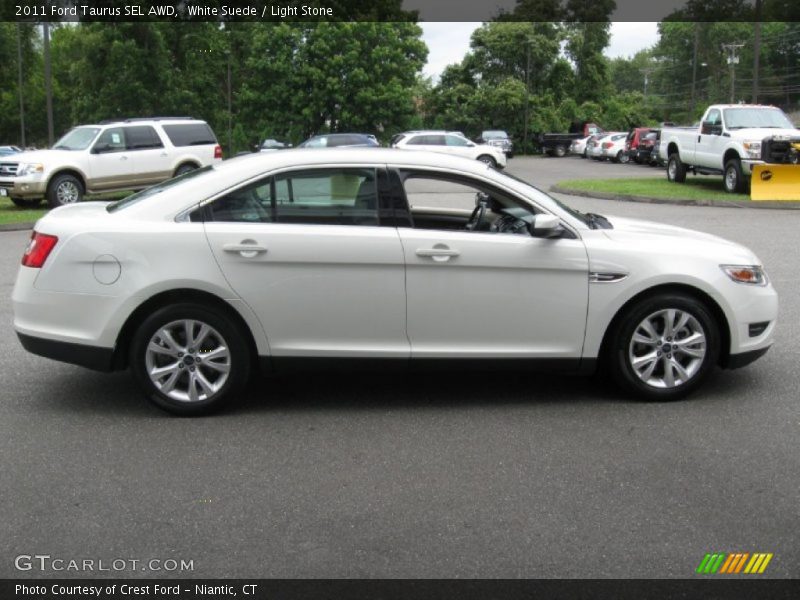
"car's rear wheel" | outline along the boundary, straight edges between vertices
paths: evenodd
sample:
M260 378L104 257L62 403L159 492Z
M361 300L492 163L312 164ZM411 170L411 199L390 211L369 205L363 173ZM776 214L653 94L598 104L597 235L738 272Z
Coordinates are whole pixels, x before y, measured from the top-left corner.
M496 167L497 163L495 159L491 156L487 155L482 155L477 158L479 161L492 167Z
M559 158L564 157L567 153L567 147L563 145L557 145L554 150L554 155Z
M245 338L239 326L227 315L198 304L187 303L168 306L157 310L140 325L132 340L129 359L133 374L149 399L163 410L180 415L197 415L215 411L231 403L246 383L250 368L250 355Z
M179 166L176 170L174 174L175 177L179 176L197 169L198 167L195 165L190 163L186 163ZM245 154L250 154L249 152L245 152Z
M20 208L29 209L38 207L40 205L42 198L23 198L11 197L11 200L14 205Z
M683 397L699 386L717 362L720 351L720 334L717 323L705 304L690 296L677 293L664 293L644 299L632 307L617 324L611 336L609 347L610 366L613 377L622 388L645 400L675 400Z
M84 191L83 185L79 179L72 175L68 174L62 174L56 176L50 183L47 190L47 196L48 204L53 208L79 202L83 199Z
M667 171L667 179L672 182L683 183L686 179L686 167L682 162L678 153L674 153L669 156L666 172Z

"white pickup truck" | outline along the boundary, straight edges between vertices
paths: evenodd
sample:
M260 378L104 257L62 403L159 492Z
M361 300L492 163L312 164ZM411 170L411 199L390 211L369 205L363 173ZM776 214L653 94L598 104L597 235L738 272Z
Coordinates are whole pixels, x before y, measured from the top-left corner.
M792 142L797 139L800 133L780 109L773 106L733 104L729 105L713 105L708 108L698 128L664 128L661 133L659 155L667 161L667 176L669 181L681 183L685 181L687 170L697 174L721 174L726 192L733 193L745 191L754 165L768 163L797 164L797 152Z

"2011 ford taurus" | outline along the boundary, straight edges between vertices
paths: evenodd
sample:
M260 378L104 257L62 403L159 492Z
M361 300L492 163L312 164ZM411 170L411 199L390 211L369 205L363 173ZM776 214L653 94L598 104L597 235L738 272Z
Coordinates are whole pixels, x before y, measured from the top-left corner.
M764 354L773 342L779 300L758 258L747 248L711 235L670 226L575 211L520 180L477 161L433 153L383 149L296 150L254 155L199 169L110 204L91 202L55 209L37 223L23 258L13 293L14 326L24 348L36 354L105 371L129 368L148 397L164 410L191 415L222 407L234 400L253 371L317 365L453 364L454 360L484 369L498 365L589 373L604 369L626 390L643 399L677 399L695 389L716 366L739 368Z

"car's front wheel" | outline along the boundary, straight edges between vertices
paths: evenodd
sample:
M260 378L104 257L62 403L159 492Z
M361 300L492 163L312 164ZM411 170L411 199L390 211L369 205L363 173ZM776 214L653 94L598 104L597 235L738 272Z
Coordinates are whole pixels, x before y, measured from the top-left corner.
M610 368L614 379L626 390L643 399L652 400L674 400L683 397L699 386L717 362L720 351L720 333L716 321L705 304L690 296L676 293L665 293L646 298L631 307L617 324L612 334L609 349Z
M51 208L55 208L60 206L77 203L83 199L84 191L83 184L79 179L69 173L56 176L50 183L47 190L47 200Z
M491 156L487 155L482 155L477 158L477 160L492 167L496 167L497 163L495 159Z
M214 411L232 402L246 383L250 368L250 355L247 344L239 326L225 314L201 305L187 303L164 307L156 311L140 325L132 340L129 357L132 372L149 399L163 410L181 415L197 415Z

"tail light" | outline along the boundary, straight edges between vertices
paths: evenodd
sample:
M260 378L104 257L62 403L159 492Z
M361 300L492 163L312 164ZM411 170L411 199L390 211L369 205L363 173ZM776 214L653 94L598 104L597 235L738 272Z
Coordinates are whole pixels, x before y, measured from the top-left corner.
M214 159L222 159L223 157L222 149L220 145L219 144L215 146L214 151Z
M605 149L611 148L613 145L613 143L611 142L604 142L602 146Z
M22 265L27 267L36 268L41 268L58 241L57 236L42 234L34 231L22 259Z

